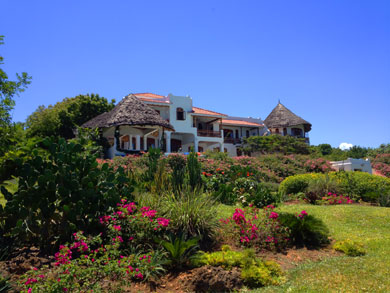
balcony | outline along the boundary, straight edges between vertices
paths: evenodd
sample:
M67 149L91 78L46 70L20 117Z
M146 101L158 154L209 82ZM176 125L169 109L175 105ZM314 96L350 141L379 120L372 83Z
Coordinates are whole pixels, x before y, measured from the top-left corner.
M239 144L241 143L241 139L240 138L236 138L226 137L224 139L224 143Z
M220 131L204 130L198 130L197 133L198 136L205 137L221 137L221 133Z

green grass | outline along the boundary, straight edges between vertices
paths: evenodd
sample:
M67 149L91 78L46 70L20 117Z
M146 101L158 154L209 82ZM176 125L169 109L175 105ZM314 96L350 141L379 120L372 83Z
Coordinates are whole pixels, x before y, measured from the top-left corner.
M319 262L306 262L287 272L288 282L281 286L261 288L255 292L390 292L390 208L353 205L323 206L302 205L292 205L288 206L281 206L276 210L295 213L303 210L323 220L329 228L332 238L336 240L352 239L361 242L368 252L365 256L357 257L342 256L329 258ZM227 208L223 207L224 214Z

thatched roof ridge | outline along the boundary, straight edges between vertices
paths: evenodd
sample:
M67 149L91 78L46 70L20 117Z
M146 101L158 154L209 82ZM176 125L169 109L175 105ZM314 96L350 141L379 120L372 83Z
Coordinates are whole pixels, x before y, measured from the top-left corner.
M110 111L99 115L83 124L82 127L91 128L104 128L108 127L124 125L137 126L160 126L172 130L174 130L173 126L167 121L162 118L156 111L146 104L140 100L135 96L135 95L131 94L124 98Z
M291 111L279 102L278 104L272 111L264 121L265 125L269 128L289 127L294 126L300 125L304 125L305 131L307 132L311 130L311 123L298 116Z

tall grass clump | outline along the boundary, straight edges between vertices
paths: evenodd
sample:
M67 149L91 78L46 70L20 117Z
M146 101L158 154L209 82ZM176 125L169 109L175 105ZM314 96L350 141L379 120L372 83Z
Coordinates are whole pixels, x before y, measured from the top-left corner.
M216 228L218 227L218 222L215 216L217 211L217 206L215 200L208 194L199 192L198 190L192 191L187 190L182 192L178 197L173 194L167 195L164 201L164 205L160 207L162 208L164 217L170 218L170 228L172 233L178 234L182 233L187 239L195 237L199 237L201 245L207 243L214 242Z
M193 151L193 148L187 158L187 166L188 180L190 187L191 185L192 190L194 190L198 188L202 185L201 168L201 164L198 160L198 154Z

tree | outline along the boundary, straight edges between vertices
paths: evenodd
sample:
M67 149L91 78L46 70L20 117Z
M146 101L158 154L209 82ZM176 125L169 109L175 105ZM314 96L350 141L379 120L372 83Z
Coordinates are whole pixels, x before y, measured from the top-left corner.
M68 139L75 137L74 130L79 126L98 115L111 110L114 106L115 100L108 102L106 98L101 97L97 94L80 95L72 98L66 98L52 106L47 107L41 106L27 118L26 124L27 130L29 136L37 136L42 137L51 136L62 137Z
M319 146L318 144L318 148L319 148L321 153L323 154L321 155L328 155L332 153L332 146L329 144L320 144Z
M366 157L368 152L367 148L362 147L358 146L352 146L347 152L348 157L353 158L359 159L362 158Z
M20 74L16 74L17 81L12 81L8 79L8 75L0 68L0 157L9 149L12 144L11 142L13 137L12 119L11 112L15 105L14 97L24 91L27 85L31 83L31 78L25 71ZM0 45L4 45L4 36L0 36ZM4 58L0 55L0 65L4 64L3 62Z

